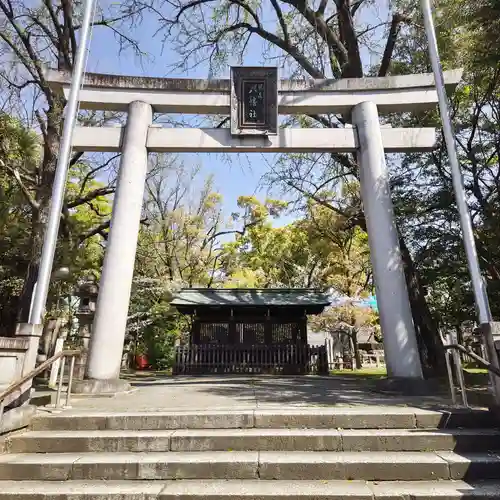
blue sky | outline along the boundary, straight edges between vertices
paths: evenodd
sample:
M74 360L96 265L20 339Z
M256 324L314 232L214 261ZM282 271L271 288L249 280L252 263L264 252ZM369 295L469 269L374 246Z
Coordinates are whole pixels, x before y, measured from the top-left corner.
M156 19L146 15L141 26L140 34L132 35L139 40L142 51L149 55L141 59L134 57L129 51L117 56L118 44L110 30L94 29L92 36L87 71L115 74L166 77L208 78L209 74L208 65L201 65L188 72L174 71L168 70L179 58L178 54L163 45L161 36L155 37L151 36L157 29ZM274 155L250 154L231 154L230 158L215 154L191 154L179 154L181 160L188 164L202 164L202 177L214 175L215 188L223 195L225 212L229 214L236 209L236 200L239 195L250 195L258 193L260 199L265 199L266 193L259 186L259 181L269 168L268 164L273 162ZM263 64L262 53L262 43L256 36L249 46L248 54L244 61L244 65L256 65ZM378 24L387 14L387 0L379 0L378 13L370 12L362 21L373 25ZM366 49L363 54L366 64L374 58ZM291 221L294 216L286 216L277 223L282 224ZM216 76L229 77L229 66L224 74ZM273 26L268 25L267 29L272 30Z

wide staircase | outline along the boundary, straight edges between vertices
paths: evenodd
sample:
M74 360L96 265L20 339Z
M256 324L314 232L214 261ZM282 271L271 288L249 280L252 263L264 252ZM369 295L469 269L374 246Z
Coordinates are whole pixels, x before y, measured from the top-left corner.
M366 406L327 408L318 407L220 411L188 411L153 413L82 413L67 411L56 414L40 414L33 422L30 429L5 436L0 443L0 499L27 500L97 499L101 500L204 499L217 500L256 499L336 499L367 500L485 498L500 498L500 432L494 428L491 415L485 411L432 411L412 408Z

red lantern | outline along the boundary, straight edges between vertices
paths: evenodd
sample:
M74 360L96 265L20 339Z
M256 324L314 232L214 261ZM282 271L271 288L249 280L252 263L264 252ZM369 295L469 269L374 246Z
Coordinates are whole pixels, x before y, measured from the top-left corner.
M135 356L136 368L139 370L145 370L149 365L148 359L146 354L142 353L144 354L138 354Z

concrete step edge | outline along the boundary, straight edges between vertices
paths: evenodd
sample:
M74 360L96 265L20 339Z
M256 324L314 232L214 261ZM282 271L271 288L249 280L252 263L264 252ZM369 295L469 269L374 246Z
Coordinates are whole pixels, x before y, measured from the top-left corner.
M34 439L81 437L89 438L96 437L104 437L108 438L119 437L169 437L176 436L211 437L243 435L247 436L300 435L328 435L337 434L355 436L371 436L376 435L395 436L450 436L500 436L500 429L469 428L433 429L423 429L417 428L407 429L403 428L385 429L347 429L339 428L335 429L321 428L248 428L196 429L127 429L123 430L113 429L89 430L28 430L5 436L9 439L25 438Z
M0 456L0 479L27 480L31 479L48 480L88 480L99 479L108 480L131 479L137 480L198 479L282 479L319 480L326 479L349 480L397 480L500 479L500 454L437 452L224 452L170 452L166 453L99 453L17 454Z
M486 452L466 452L456 453L452 451L395 451L391 452L383 451L290 451L286 453L279 451L227 451L167 452L73 452L51 453L17 453L0 455L0 465L33 463L37 464L64 463L131 463L135 461L153 462L157 460L168 462L188 463L194 461L222 461L228 459L232 462L237 462L238 457L243 461L253 460L272 459L281 463L296 462L300 459L304 463L318 463L318 459L353 460L374 460L381 463L400 460L405 461L410 459L419 460L425 460L430 457L440 457L445 460L454 459L466 460L470 461L487 459L500 462L500 451Z
M120 430L198 428L300 428L304 427L369 429L396 428L403 429L426 428L494 427L492 415L485 411L470 411L426 410L417 408L364 406L360 407L260 409L252 410L212 410L165 412L100 412L66 411L56 414L39 413L32 423L33 430L100 430L111 429Z
M356 430L348 429L250 429L125 430L51 431L29 431L6 438L3 445L6 452L17 453L111 452L185 452L208 451L413 451L431 451L440 450L477 452L496 449L500 450L500 430L464 429L437 430L409 429Z
M22 481L0 481L0 499L31 500L32 498L58 500L74 498L88 498L113 499L140 498L144 500L161 499L198 498L206 500L231 500L259 498L298 498L306 500L312 499L339 500L344 498L365 500L397 498L402 499L461 499L465 497L496 499L500 498L500 481L488 481L475 484L462 481L436 481L382 482L378 483L359 481L305 481L225 480L203 481L182 480L161 482L141 481L69 481Z

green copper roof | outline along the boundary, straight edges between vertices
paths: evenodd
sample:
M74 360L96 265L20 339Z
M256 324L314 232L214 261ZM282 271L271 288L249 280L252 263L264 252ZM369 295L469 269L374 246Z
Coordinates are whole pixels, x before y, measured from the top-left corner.
M278 307L289 306L320 306L324 307L330 304L331 300L327 295L315 290L309 289L184 289L175 295L172 305L177 306L189 307L204 306L271 306Z

